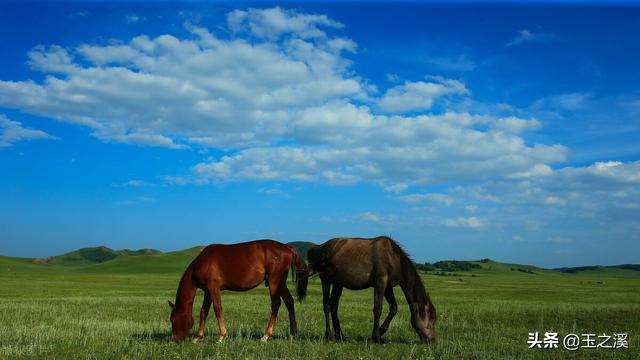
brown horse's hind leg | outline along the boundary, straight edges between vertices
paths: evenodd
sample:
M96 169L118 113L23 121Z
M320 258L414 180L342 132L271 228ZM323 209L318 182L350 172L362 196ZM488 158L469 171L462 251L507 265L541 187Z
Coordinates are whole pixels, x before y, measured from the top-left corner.
M379 323L382 312L382 298L385 291L386 286L385 281L381 278L379 278L375 287L374 288L374 303L373 312L374 318L373 325L372 338L375 343L382 343L381 334L380 324Z
M273 330L276 323L278 310L281 304L280 293L281 292L280 288L282 280L280 276L272 275L269 280L269 288L271 300L271 315L265 334L261 339L262 342L266 342L273 334Z
M331 312L335 339L343 341L347 339L342 332L338 316L339 301L342 293L343 287L338 285L334 283L332 288L330 301L331 303Z
M380 336L384 335L388 329L391 322L397 312L397 304L392 287L389 285L385 291L384 295L389 305L389 312L383 323L380 328Z
M200 313L200 317L199 326L195 337L194 342L201 340L204 336L205 324L211 305L211 298L208 290L204 290L204 297L202 307Z
M209 292L213 302L214 311L218 322L219 328L219 337L218 342L222 342L227 335L227 331L225 325L222 307L221 300L221 296L220 289L216 286L209 286Z
M321 274L320 276L321 280L323 296L323 309L325 316L325 340L331 340L330 317L331 306L330 299L330 295L331 283L328 277Z
M281 290L280 295L286 306L288 311L290 323L290 332L292 336L296 336L297 332L297 325L295 316L294 301L292 296L286 285L286 276L283 278L285 279L284 284L281 285Z

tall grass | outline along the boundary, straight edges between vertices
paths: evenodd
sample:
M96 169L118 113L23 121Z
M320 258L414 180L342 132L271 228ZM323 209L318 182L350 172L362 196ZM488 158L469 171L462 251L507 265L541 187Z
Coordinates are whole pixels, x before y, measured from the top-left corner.
M409 311L400 290L396 289L400 309L385 337L387 343L383 345L372 344L369 338L371 333L373 294L370 290L356 292L345 290L340 307L341 322L348 341L325 343L320 285L316 278L310 281L308 297L304 303L295 302L300 334L294 339L290 338L286 308L281 308L274 338L264 345L259 340L267 324L270 308L267 290L262 286L245 293L223 292L223 305L229 336L223 344L216 343L217 323L212 310L208 319L206 336L204 342L176 344L169 341L169 309L166 300L173 298L180 274L123 274L74 272L61 269L45 271L40 268L8 271L3 266L0 270L0 358L111 359L165 358L232 359L276 358L280 359L313 358L362 359L376 358L471 359L639 359L640 299L640 278L631 276L620 277L593 275L545 274L532 275L516 272L478 272L460 277L425 276L425 283L438 310L437 343L429 345L420 344L409 323ZM561 334L587 332L600 333L629 332L630 349L583 349L573 352L560 349L527 349L527 334L534 331L555 331ZM197 320L202 296L199 292L194 308L194 316Z

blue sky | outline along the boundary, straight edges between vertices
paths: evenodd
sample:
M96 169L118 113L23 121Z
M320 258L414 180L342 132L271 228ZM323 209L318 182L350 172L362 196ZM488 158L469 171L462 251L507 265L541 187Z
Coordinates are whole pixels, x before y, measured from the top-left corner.
M392 235L419 261L490 258L546 266L637 263L640 252L640 109L639 70L640 7L633 5L473 5L404 4L225 3L140 3L0 4L0 255L47 256L87 246L105 245L115 248L156 248L167 251L216 242L229 243L261 238L322 242L332 237Z

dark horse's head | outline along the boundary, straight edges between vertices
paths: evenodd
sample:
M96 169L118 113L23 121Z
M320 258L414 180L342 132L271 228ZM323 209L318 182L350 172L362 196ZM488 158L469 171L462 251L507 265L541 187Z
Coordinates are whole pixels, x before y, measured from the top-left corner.
M409 303L411 311L411 324L423 343L429 343L435 341L436 336L435 332L436 310L423 284L420 276L413 262L408 255L395 241L389 239L395 251L399 256L401 269L403 276L403 282L401 285Z
M177 342L184 341L188 335L192 327L194 322L193 317L191 311L182 311L177 308L175 304L168 300L169 305L172 309L170 319L172 326L172 340Z
M430 299L428 294L426 294L426 300L424 304L418 302L413 304L412 307L411 324L420 337L421 341L424 343L434 342L436 337L435 331L436 311L434 306Z

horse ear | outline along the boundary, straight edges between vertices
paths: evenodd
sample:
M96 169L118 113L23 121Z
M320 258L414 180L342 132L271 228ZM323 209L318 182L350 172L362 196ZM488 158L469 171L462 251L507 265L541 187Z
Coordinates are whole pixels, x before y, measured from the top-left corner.
M168 303L171 308L175 310L176 307L175 304L174 304L169 300L168 299Z

